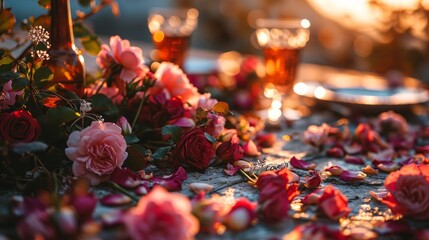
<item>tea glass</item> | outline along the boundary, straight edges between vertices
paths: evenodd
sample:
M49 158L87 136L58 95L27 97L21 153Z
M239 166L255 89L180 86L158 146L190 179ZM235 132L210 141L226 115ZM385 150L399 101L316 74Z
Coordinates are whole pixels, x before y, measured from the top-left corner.
M186 53L189 47L192 34L196 27L198 22L198 17L199 13L197 9L193 8L187 9L169 8L155 8L150 11L148 21L148 26L152 36L152 41L155 47L155 49L152 55L152 59L159 62L166 61L174 63L183 68Z

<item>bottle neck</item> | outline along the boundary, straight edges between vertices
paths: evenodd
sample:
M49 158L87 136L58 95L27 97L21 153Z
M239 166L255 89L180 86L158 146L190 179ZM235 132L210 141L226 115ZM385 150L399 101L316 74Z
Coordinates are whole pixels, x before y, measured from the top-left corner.
M51 30L50 35L51 49L56 50L66 50L75 48L74 43L74 39L72 27L72 23L70 7L70 0L51 0Z

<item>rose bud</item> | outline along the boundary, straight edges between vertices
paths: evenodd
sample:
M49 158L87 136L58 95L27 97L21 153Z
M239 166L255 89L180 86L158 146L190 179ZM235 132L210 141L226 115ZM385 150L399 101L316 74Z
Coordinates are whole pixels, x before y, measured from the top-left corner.
M226 162L233 162L238 160L242 158L243 156L243 150L239 144L239 140L237 136L238 135L234 135L231 140L231 141L221 143L217 148L216 151L216 155L221 159Z
M122 128L122 133L123 135L127 135L132 133L132 128L127 119L123 116L122 116L117 120L116 125L117 125Z
M244 230L252 225L255 221L257 216L256 211L256 203L251 202L245 198L240 198L231 209L227 215L225 216L224 223L227 227L229 229L233 231L240 231Z

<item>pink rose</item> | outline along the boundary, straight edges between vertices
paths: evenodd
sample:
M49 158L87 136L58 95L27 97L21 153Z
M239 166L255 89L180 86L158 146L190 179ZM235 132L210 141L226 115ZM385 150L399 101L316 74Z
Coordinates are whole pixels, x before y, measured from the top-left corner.
M390 173L386 178L384 184L389 193L385 199L382 202L388 206L392 211L394 213L402 214L411 218L429 220L429 165L423 165L411 164L403 166L400 170Z
M193 239L199 229L199 225L198 221L191 213L191 204L186 196L176 193L169 193L163 188L156 185L149 194L141 198L137 206L129 210L123 217L123 222L128 232L131 239L135 239L156 240L161 239L170 240L184 240Z
M191 84L187 76L178 66L168 62L162 62L155 73L155 76L157 80L154 87L152 89L152 94L156 94L160 92L165 92L167 96L167 100L173 97L181 97L182 102L191 104L192 106L196 106L200 97L197 88Z
M12 80L10 80L3 84L3 89L0 95L0 110L7 109L11 106L15 104L16 100L16 97L21 95L23 91L13 91L12 86Z
M325 215L331 219L336 220L340 218L345 217L351 212L350 208L348 206L348 201L347 197L342 194L343 193L331 185L327 185L323 190L323 192L318 200L318 204L319 208Z
M101 69L106 69L110 67L115 63L121 65L122 69L118 78L128 83L135 79L138 76L145 70L144 61L142 51L139 47L131 46L129 40L123 40L118 36L112 36L110 39L110 47L104 44L103 43L102 48L97 57L96 61Z
M73 172L75 176L89 179L92 185L96 185L102 181L108 179L116 167L121 167L128 155L126 151L127 145L124 138L121 134L122 129L113 123L104 123L100 121L94 121L90 126L80 131L73 132L69 137L65 151L68 158L73 161Z

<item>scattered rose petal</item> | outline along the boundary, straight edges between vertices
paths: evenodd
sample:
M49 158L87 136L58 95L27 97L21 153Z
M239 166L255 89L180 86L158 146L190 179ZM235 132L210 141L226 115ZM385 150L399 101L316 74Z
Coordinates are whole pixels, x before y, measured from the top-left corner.
M303 204L312 205L317 203L323 192L323 189L317 189L315 190L304 197L301 201Z
M295 168L307 170L310 170L315 169L317 165L314 163L309 163L305 161L297 159L295 156L293 156L290 161L290 164Z
M391 161L395 153L393 148L388 148L384 150L374 153L372 152L368 153L369 158L374 160L376 159L380 161Z
M387 197L388 193L387 191L379 191L377 192L371 191L369 192L372 197L376 200L380 202L385 198Z
M429 160L423 154L419 153L415 155L404 160L398 163L403 166L406 165L414 163L417 164L425 164L429 163Z
M332 166L331 166L325 169L325 171L329 172L332 176L340 176L343 171L344 171L340 166L334 165Z
M212 185L205 183L193 183L189 184L189 189L195 193L198 193L196 194L203 192L209 192L214 189L213 185Z
M369 165L368 165L363 168L362 169L363 172L367 174L373 175L378 174L378 170L375 169Z
M327 156L337 158L342 158L345 154L344 150L342 148L338 147L334 147L330 149L329 149L326 154Z
M362 152L362 146L359 144L355 143L351 145L344 145L343 147L346 153L352 155L358 154Z
M242 147L244 151L244 155L252 157L259 156L261 155L261 152L259 152L256 145L252 140L248 140L248 141L244 143L243 147Z
M128 204L132 202L132 199L129 197L125 195L121 194L111 194L107 195L100 200L100 203L106 206L120 206Z
M381 164L383 164L388 165L393 163L393 161L391 160L383 160L373 159L372 161L372 165L376 167Z
M315 188L319 187L322 180L320 175L317 171L309 170L309 172L310 176L306 176L304 179L304 186L308 188Z
M161 177L154 177L151 179L154 185L158 185L162 186L168 190L171 191L179 191L182 189L182 185L183 181L187 179L187 174L184 168L180 167L179 167L177 171L170 175Z
M366 174L362 172L357 172L344 170L340 175L340 179L344 181L358 181L362 180L366 178Z
M233 166L233 165L228 163L227 166L226 170L225 168L224 170L225 174L229 176L232 176L236 174L240 169L240 167L238 166Z
M142 185L141 185L137 187L134 192L139 195L146 195L149 191L148 186Z
M346 156L345 161L345 162L358 165L363 165L365 164L363 159L359 157L351 156Z
M324 188L321 196L318 200L317 204L319 209L328 217L333 220L337 220L341 218L345 217L352 211L348 206L348 200L346 196L342 192L331 185L329 185Z
M250 170L250 169L253 165L252 163L245 160L239 160L234 162L233 161L233 166L238 167L243 170L246 171Z
M384 163L386 164L381 163L376 166L378 169L384 172L390 173L391 172L398 170L399 168L398 164L397 164L393 162L389 163Z
M140 184L140 180L139 176L130 170L125 168L121 168L117 167L113 172L110 177L110 181L116 183L122 187L129 188L133 188L139 185Z

